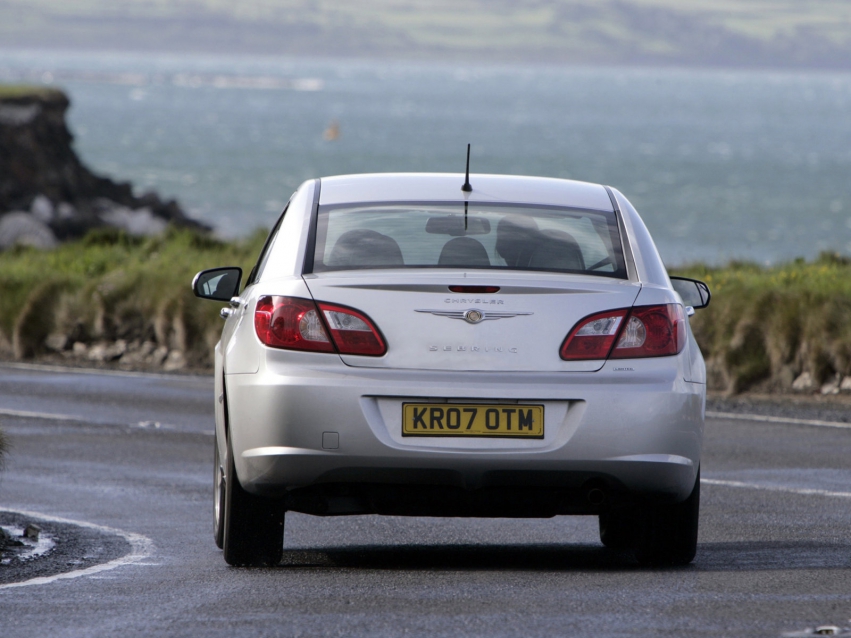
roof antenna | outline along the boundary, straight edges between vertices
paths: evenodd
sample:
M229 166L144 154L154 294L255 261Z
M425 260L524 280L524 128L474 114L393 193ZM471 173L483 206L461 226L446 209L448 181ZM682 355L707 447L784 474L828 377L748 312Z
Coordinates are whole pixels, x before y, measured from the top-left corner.
M469 180L470 153L471 146L468 142L467 148L467 152L466 175L465 182L461 189L462 191L466 192L470 192L473 190Z

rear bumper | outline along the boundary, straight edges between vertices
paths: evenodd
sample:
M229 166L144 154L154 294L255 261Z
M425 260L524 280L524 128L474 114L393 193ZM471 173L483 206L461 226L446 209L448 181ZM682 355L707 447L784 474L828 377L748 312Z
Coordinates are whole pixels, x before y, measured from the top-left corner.
M553 463L551 469L540 463L512 463L511 469L492 469L503 464L486 461L472 472L442 467L432 459L422 461L422 467L378 466L375 459L330 459L328 465L318 466L313 458L304 463L296 454L254 456L249 461L252 470L266 470L263 478L255 483L255 492L277 496L286 495L288 509L318 515L372 514L427 516L548 517L560 514L597 514L609 508L632 504L639 500L670 503L682 501L690 492L695 480L692 463L646 460ZM315 483L282 492L280 479L313 474L320 471Z
M493 494L517 494L521 502L524 494L547 493L553 496L538 514L524 514L522 506L516 515L593 512L600 507L588 500L588 491L600 487L608 499L647 498L681 501L691 493L699 466L703 429L705 386L683 381L681 357L642 360L629 375L608 364L595 373L451 373L349 368L330 355L317 365L317 357L273 353L257 373L226 376L231 436L239 480L250 492L289 496L289 508L320 514L375 512L398 513L432 513L426 505L406 512L405 502L448 503L442 515L498 515ZM421 438L400 437L402 401L455 400L537 402L545 404L545 437L541 440ZM409 496L400 499L393 490L401 490Z

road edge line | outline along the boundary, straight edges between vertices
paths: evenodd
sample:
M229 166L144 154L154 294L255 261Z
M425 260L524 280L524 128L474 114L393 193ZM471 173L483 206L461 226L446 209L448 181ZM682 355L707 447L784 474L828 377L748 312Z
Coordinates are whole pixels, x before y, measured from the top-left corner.
M0 416L7 416L21 418L67 421L84 422L90 421L78 416L54 413L48 413L0 408Z
M824 490L805 488L794 488L779 486L763 485L745 482L706 478L701 478L702 484L730 487L754 489L766 491L770 491L792 493L800 495L813 495L837 498L851 498L851 492L837 492Z
M818 420L800 419L789 417L778 417L766 415L752 414L744 414L729 412L709 411L708 409L705 413L707 418L720 419L745 420L751 421L795 425L851 429L851 423Z
M131 544L130 552L109 562L79 570L75 570L51 576L36 577L25 581L4 584L0 584L0 590L29 586L50 584L59 580L72 579L87 576L114 569L126 565L137 563L152 556L155 550L155 545L153 540L144 535L83 521L48 515L38 512L0 507L0 510L46 521L68 524L109 533L121 536Z
M76 367L47 364L26 363L7 361L0 361L0 368L15 369L27 371L101 375L143 378L158 378L167 380L194 379L213 380L213 371L206 373L197 373L193 372L179 373L159 372L136 370L123 370L108 368L96 368Z

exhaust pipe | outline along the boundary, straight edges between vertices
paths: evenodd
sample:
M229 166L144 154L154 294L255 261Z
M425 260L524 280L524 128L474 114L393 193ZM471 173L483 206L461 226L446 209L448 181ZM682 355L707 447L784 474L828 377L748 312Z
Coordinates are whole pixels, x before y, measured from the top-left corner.
M586 497L589 503L596 506L602 505L606 499L606 494L604 490L600 488L594 487L596 488L589 489L586 494Z

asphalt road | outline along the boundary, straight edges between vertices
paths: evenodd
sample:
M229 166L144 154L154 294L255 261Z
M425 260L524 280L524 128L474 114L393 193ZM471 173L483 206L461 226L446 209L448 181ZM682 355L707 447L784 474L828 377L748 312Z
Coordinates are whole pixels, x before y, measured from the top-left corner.
M213 542L211 513L212 383L208 378L73 372L0 366L0 420L14 447L0 480L0 510L27 510L17 518L35 520L36 512L59 547L73 554L72 529L80 529L80 556L64 556L64 578L38 573L34 558L26 576L41 578L23 586L0 585L0 636L358 636L764 636L803 635L820 625L834 625L851 635L851 429L723 417L707 420L698 556L692 566L673 569L641 569L626 555L606 550L599 544L595 518L561 517L549 520L474 520L361 517L327 518L288 514L283 564L273 569L228 568Z

